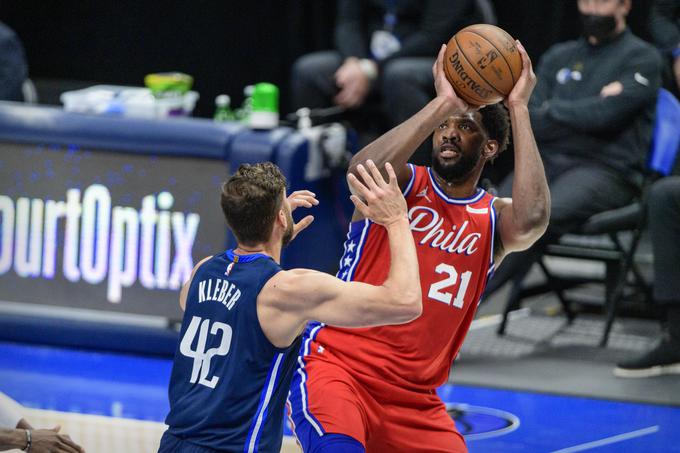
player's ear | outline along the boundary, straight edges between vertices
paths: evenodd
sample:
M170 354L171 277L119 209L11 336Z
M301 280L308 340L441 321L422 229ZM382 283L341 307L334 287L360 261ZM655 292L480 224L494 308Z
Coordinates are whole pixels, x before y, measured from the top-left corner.
M482 154L485 160L492 161L496 158L499 152L500 147L498 141L492 139L488 139L483 147Z
M283 207L278 210L278 211L276 220L282 228L286 229L288 220L284 208L283 210Z

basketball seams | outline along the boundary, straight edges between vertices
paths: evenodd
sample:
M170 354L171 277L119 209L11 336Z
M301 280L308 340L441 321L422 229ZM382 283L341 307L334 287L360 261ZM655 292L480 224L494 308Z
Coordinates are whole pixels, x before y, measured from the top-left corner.
M484 36L479 33L475 31L469 30L465 30L465 32L470 33L476 35L491 45L495 49L499 52L499 54L505 62L509 70L510 74L512 78L512 86L514 86L518 78L515 77L512 66L505 56L504 52L500 49L492 42Z
M484 105L485 100L479 98L467 92L459 93L456 90L456 94L466 102L469 104L473 104L479 106ZM444 70L446 77L449 82L455 78L451 74L449 68L450 64L444 64ZM462 49L460 49L457 42L455 42L456 47L462 54ZM455 91L455 85L454 88Z
M507 97L502 93L484 77L470 61L458 41L456 34L453 38L456 43L456 45L460 51L460 54L465 60L468 64L483 81L495 92L503 98ZM495 50L496 47L492 45ZM482 102L487 102L486 100Z

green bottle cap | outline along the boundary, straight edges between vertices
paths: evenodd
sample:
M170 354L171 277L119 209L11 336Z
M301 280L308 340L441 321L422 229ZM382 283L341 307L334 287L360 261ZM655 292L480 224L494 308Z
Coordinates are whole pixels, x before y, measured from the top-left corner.
M248 120L251 127L257 129L268 129L275 128L278 124L278 116L279 90L277 86L270 83L259 83L255 85L251 98L252 108Z
M270 83L259 83L255 85L252 97L252 107L253 111L278 112L279 94L279 90L277 86Z

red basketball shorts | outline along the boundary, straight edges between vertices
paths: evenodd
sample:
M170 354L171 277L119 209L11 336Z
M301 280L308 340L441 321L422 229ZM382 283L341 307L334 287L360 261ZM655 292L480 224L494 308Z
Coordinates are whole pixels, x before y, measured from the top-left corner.
M428 393L406 390L377 380L360 382L339 365L315 355L307 355L296 372L291 387L289 402L289 414L297 438L305 452L319 452L316 441L325 434L341 434L349 436L361 442L368 452L468 452L463 438L457 431L453 421L446 411L445 406L436 393Z

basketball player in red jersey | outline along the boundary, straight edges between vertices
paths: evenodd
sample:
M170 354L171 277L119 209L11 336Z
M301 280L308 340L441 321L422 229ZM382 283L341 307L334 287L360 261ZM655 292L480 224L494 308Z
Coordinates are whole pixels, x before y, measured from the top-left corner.
M500 104L473 110L455 94L443 71L444 45L433 68L437 96L417 114L371 143L353 158L349 172L354 172L358 164L370 159L380 166L391 161L407 201L410 225L417 246L424 314L406 325L362 329L340 329L313 322L307 327L289 397L289 410L295 433L305 452L465 452L465 443L435 390L447 381L450 367L464 340L489 277L507 253L528 248L545 232L549 217L550 198L544 170L532 132L527 104L536 82L528 54L518 42L523 64L521 76L505 101L510 116ZM390 262L385 230L355 212L341 262L339 278L378 284L386 279ZM508 144L508 118L512 124L515 158L515 172L512 199L496 198L476 186L485 163L494 159ZM417 167L406 163L413 152L434 129L432 167Z

